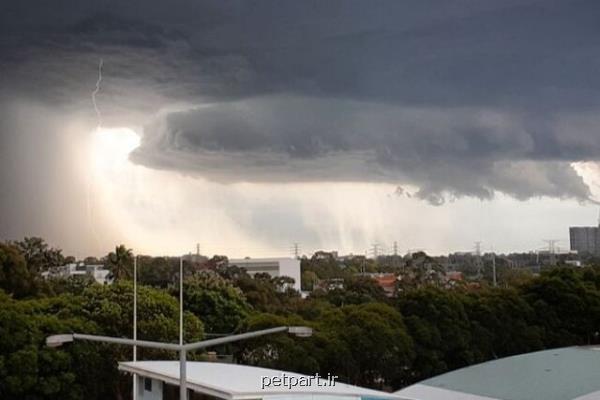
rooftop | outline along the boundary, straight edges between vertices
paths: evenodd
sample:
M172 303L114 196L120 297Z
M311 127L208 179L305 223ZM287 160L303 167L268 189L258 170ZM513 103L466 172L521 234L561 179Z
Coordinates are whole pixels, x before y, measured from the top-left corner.
M267 397L272 399L285 397L286 399L310 396L310 400L314 400L318 397L329 400L343 398L358 398L372 400L401 400L398 395L349 385L336 381L334 386L319 386L313 379L310 386L279 387L271 386L262 388L263 377L279 377L284 376L300 378L308 376L295 373L258 367L210 362L187 362L187 387L193 391L229 400L259 399ZM119 363L119 370L159 380L174 385L179 385L179 361L138 361ZM324 383L327 377L322 377Z
M509 357L471 366L431 378L396 392L397 395L415 400L527 400L537 399L550 400L585 400L600 399L600 347L572 347L542 351Z
M244 258L232 258L228 260L229 264L236 262L234 263L251 262L278 262L283 261L298 260L298 259L291 257L271 257L253 258L248 257Z

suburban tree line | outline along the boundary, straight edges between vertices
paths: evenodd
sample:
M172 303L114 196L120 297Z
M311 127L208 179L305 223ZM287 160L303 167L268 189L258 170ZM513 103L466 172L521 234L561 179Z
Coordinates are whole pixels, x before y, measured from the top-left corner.
M185 341L196 341L212 335L247 331L282 325L307 325L314 328L314 336L300 339L281 334L212 349L220 354L232 355L236 362L312 374L337 374L341 381L381 389L395 389L450 370L496 358L548 348L598 343L600 327L600 268L553 268L536 277L530 276L506 287L460 287L446 289L430 285L407 287L395 298L388 298L370 278L348 276L344 287L326 291L316 290L306 300L289 287L287 279L258 275L251 278L243 269L225 266L220 256L207 261L211 269L206 270L190 262L184 280ZM132 337L133 288L131 277L132 254L125 246L119 246L102 260L110 266L115 282L111 285L101 285L87 279L59 279L43 281L38 274L46 268L66 260L60 251L49 247L43 241L29 238L21 242L0 243L0 399L129 399L131 379L117 372L117 362L131 360L131 348L80 342L54 349L45 347L45 336L56 333L75 332L125 337ZM138 338L149 340L175 342L178 337L178 260L147 257L139 259L141 283L138 287ZM140 348L139 359L176 359L176 353ZM191 359L206 360L206 353L191 354ZM319 274L319 268L309 268L305 270Z

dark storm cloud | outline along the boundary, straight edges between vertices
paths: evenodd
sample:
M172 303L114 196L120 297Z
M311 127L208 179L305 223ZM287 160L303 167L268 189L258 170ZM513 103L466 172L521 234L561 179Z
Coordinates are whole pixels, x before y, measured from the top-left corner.
M597 23L600 7L596 1L326 1L263 1L253 2L191 1L75 2L62 0L50 3L24 1L0 6L1 82L6 92L66 107L85 107L99 57L105 58L105 81L99 101L107 118L114 123L133 120L146 126L142 145L131 158L149 167L174 169L220 181L375 181L413 184L421 188L417 195L433 203L441 203L445 196L471 195L489 199L498 190L522 199L537 195L587 200L590 191L570 165L570 161L597 160L600 153L596 113L600 105L600 27ZM154 115L158 110L175 104L186 109Z
M146 128L143 146L133 154L133 160L146 165L177 169L225 181L361 181L410 182L421 188L417 195L434 203L440 203L442 191L455 196L469 195L490 199L497 189L521 199L537 196L588 198L589 190L569 165L569 161L590 158L600 153L599 143L580 143L577 137L571 141L563 134L560 121L546 122L532 121L532 117L499 112L478 108L411 108L388 104L305 97L269 96L222 104L207 105L197 109L173 113ZM546 141L556 143L564 135L563 142L557 149L546 146ZM545 130L543 140L538 140L536 128Z

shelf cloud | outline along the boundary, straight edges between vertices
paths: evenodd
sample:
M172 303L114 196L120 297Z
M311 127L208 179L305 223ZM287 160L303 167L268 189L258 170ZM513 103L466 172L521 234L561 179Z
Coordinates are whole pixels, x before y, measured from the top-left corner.
M416 196L436 205L462 195L491 200L498 191L520 199L542 196L590 200L590 189L572 167L574 161L597 161L600 156L599 122L600 95L600 32L595 16L600 9L596 1L337 1L190 1L76 2L61 0L49 4L26 0L3 5L0 13L1 51L0 74L3 102L30 100L65 113L90 114L89 93L94 84L98 60L103 59L104 86L98 100L107 124L133 123L144 127L142 145L130 156L134 162L151 168L174 170L219 182L383 182L417 187ZM0 133L1 141L19 133L5 128Z
M599 150L592 131L571 137L562 125L577 124L582 117L571 117L569 122L534 121L541 116L527 116L481 108L415 107L337 99L281 96L277 95L209 105L184 111L171 113L146 127L143 143L132 155L132 161L151 167L179 170L222 182L287 182L338 181L409 183L420 187L416 195L437 205L443 202L444 194L457 197L468 195L490 199L497 190L521 199L537 196L546 196L586 200L591 195L588 188L570 165L571 161L592 158ZM551 145L563 141L558 148Z

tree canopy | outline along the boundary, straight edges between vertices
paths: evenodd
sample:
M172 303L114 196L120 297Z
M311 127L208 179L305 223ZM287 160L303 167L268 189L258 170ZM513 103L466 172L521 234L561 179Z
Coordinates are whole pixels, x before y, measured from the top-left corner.
M559 267L543 271L540 276L520 275L510 287L494 288L484 285L440 286L427 271L436 271L433 259L417 252L407 265L414 272L423 271L423 278L404 285L395 298L389 298L371 277L350 273L358 265L368 268L358 257L343 267L327 252L302 261L314 264L303 271L319 280L341 273L343 285L327 290L316 290L305 299L291 288L289 279L261 274L250 276L241 268L224 266L223 257L214 257L203 264L186 260L184 280L184 336L186 342L201 340L205 335L236 333L278 326L305 325L315 329L312 338L297 338L283 333L210 349L232 357L237 362L310 374L337 375L341 381L382 389L395 389L450 370L496 358L558 346L600 343L600 267L575 268ZM131 279L132 254L125 245L118 246L104 261L109 262L116 279L112 285L100 285L92 279L62 279L45 281L39 276L50 258L39 256L49 249L39 240L27 240L20 244L0 242L0 399L83 399L128 398L132 379L117 372L117 362L131 359L131 348L78 342L56 349L44 347L44 337L54 333L77 332L124 337L132 337L133 285ZM179 335L179 311L178 258L138 257L138 338L176 343ZM139 359L171 359L177 356L173 352L139 349ZM189 355L190 359L204 359L199 351Z

